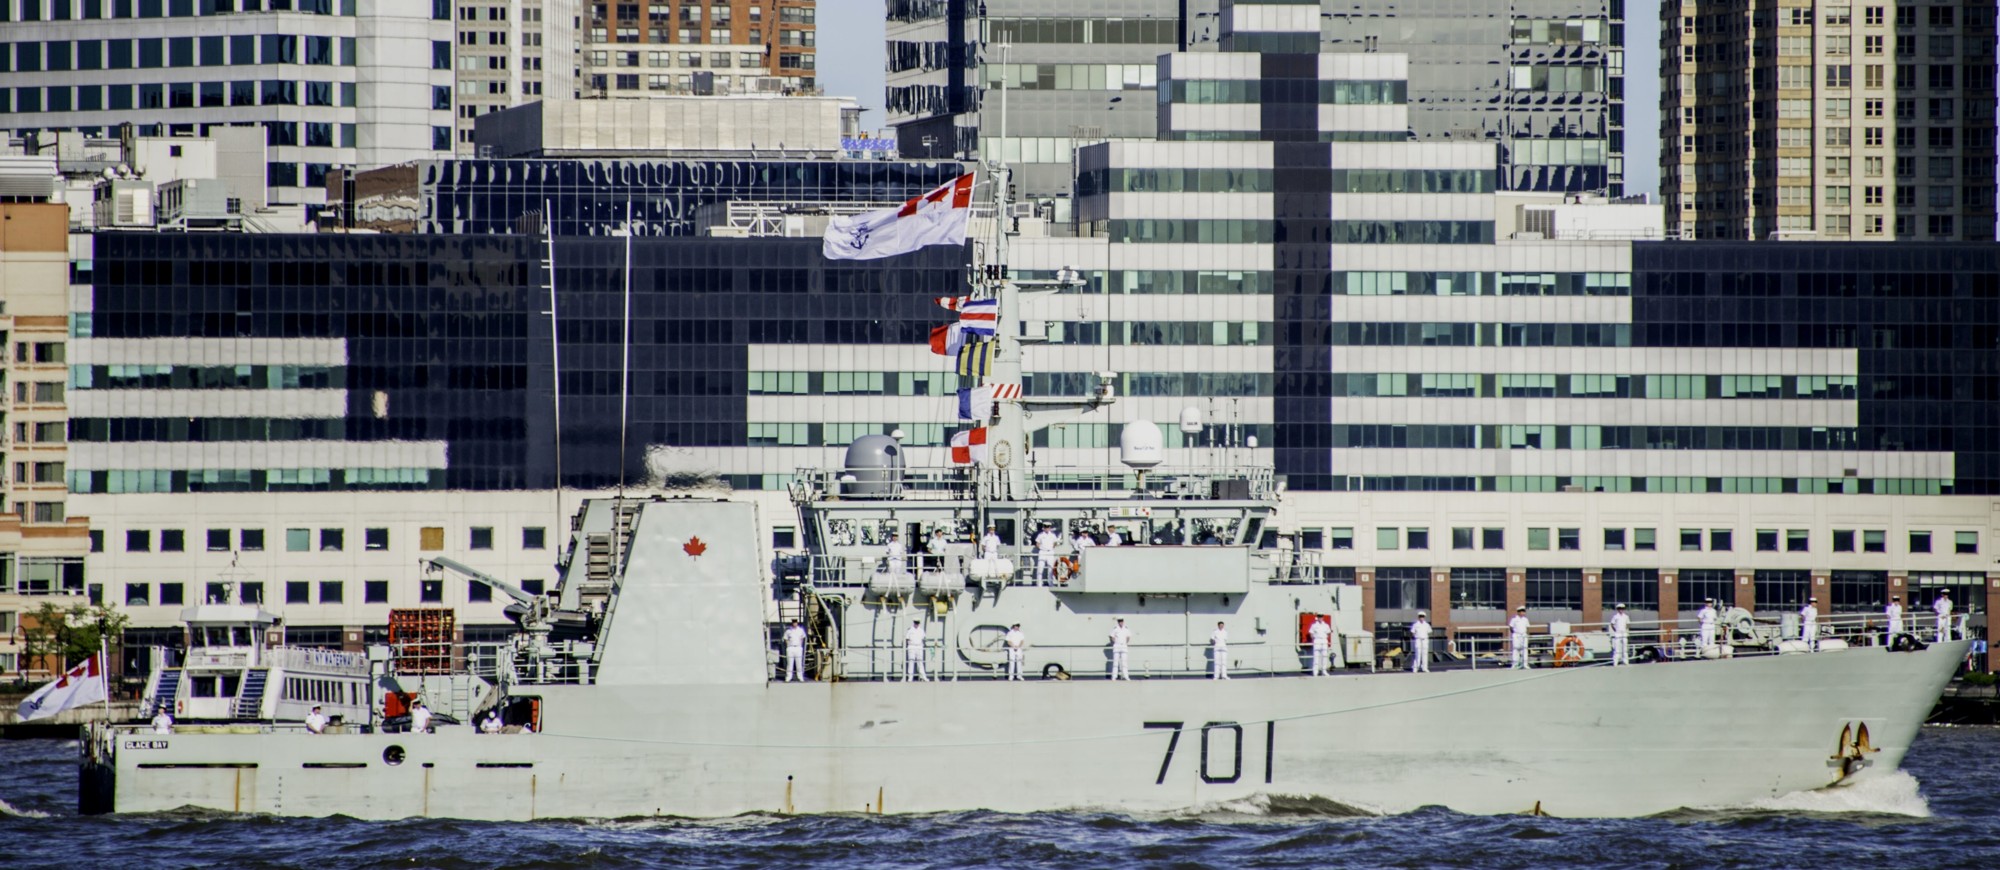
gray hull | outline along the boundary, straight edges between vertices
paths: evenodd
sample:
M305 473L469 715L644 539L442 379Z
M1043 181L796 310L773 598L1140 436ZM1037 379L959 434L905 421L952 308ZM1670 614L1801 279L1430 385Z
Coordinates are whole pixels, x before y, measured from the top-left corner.
M307 816L339 814L376 819L428 816L504 820L569 817L726 816L749 812L927 812L984 809L1015 812L1079 808L1164 812L1263 794L1310 796L1386 813L1436 805L1479 814L1542 811L1559 816L1636 816L1695 806L1733 805L1834 784L1843 774L1837 754L1843 729L1866 723L1876 750L1853 776L1864 779L1894 770L1966 647L1958 641L1907 654L1872 649L1611 668L1196 680L783 684L750 686L544 687L546 733L484 736L459 727L430 735L118 734L113 809L122 813L194 807ZM401 765L384 763L390 745L407 752Z

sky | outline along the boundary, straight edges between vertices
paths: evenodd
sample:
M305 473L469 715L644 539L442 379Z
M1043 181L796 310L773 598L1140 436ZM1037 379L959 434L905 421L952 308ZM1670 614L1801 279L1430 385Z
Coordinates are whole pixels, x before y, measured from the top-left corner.
M818 80L828 95L856 97L867 110L862 121L865 130L884 127L882 108L884 97L884 5L882 0L818 0ZM1659 0L1628 0L1626 7L1626 93L1625 142L1626 188L1628 193L1657 193L1658 180L1659 26Z

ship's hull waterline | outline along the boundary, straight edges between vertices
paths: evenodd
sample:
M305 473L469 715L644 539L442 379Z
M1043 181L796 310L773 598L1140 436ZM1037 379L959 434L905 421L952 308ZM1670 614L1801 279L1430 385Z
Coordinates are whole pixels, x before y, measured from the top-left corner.
M120 734L113 787L118 812L162 811L189 806L229 811L384 819L424 816L495 820L646 816L717 817L756 812L938 812L980 809L1015 812L1084 808L1142 812L1171 811L1265 794L1310 797L1391 814L1431 805L1480 814L1540 811L1559 816L1638 816L1687 807L1739 805L1840 781L1842 732L1866 724L1874 750L1854 778L1894 771L1966 645L1955 641L1904 654L1876 648L1625 667L1198 680L776 684L752 686L518 687L546 704L545 733L482 735L460 727L433 734ZM386 764L391 747L401 747L402 763Z

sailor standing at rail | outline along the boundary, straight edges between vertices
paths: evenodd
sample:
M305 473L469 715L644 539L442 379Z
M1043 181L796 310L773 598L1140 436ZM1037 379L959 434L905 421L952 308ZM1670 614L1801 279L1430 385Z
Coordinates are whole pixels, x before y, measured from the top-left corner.
M1716 641L1717 615L1715 598L1705 599L1704 607L1698 612L1699 632L1698 649L1704 652L1714 647Z
M896 532L890 531L886 545L887 559L887 573L892 574L902 574L907 572L907 549Z
M1228 672L1228 634L1222 621L1218 621L1211 637L1213 664L1212 680L1226 680L1230 678Z
M1432 626L1428 621L1426 612L1419 611L1409 629L1412 649L1411 672L1429 672L1430 639L1432 634Z
M1015 623L1004 636L1006 656L1007 679L1014 681L1023 680L1022 669L1025 647L1025 636L1019 624Z
M1933 606L1936 615L1937 635L1939 641L1947 641L1952 639L1951 617L1953 609L1953 604L1949 596L1948 590L1940 590Z
M429 733L431 729L432 714L423 700L419 698L411 708L410 719L410 730L415 733Z
M1805 644L1808 652L1815 651L1817 646L1817 616L1816 597L1809 597L1808 601L1800 610L1801 639Z
M1087 549L1096 545L1095 540L1087 529L1079 528L1071 543L1080 564L1083 552Z
M786 655L786 674L785 681L804 681L803 671L806 639L806 632L799 619L794 619L783 633Z
M1892 597L1885 607L1886 627L1884 646L1893 645L1895 637L1903 632L1903 606L1899 598Z
M1320 615L1315 617L1308 630L1312 660L1312 676L1329 676L1330 656L1330 642L1331 630L1327 615Z
M1112 662L1112 680L1122 679L1129 681L1129 643L1134 633L1126 627L1124 619L1120 618L1109 634Z
M174 719L167 708L166 702L158 702L156 713L151 722L152 732L156 734L173 734Z
M925 633L920 620L913 620L911 628L906 632L905 662L904 677L905 681L918 680L929 680L925 658Z
M1526 614L1526 607L1522 605L1508 621L1511 662L1511 669L1526 669L1530 667L1527 656L1529 628L1530 624Z
M1048 582L1053 580L1055 567L1055 549L1060 537L1045 523L1034 539L1037 560L1034 575L1035 581Z
M329 723L329 719L322 711L322 706L314 705L304 721L306 729L311 734L324 734Z
M997 562L1000 555L1001 541L994 526L988 526L981 540L981 558L990 562Z
M1613 666L1621 666L1629 663L1629 617L1625 611L1625 604L1619 603L1609 624L1613 650Z

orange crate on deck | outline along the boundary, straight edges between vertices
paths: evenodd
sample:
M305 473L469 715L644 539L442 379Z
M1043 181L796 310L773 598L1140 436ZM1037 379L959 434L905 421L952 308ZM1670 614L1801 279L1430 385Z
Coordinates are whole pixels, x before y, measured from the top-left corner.
M389 641L397 672L407 674L446 674L454 672L455 613L452 609L424 608L420 609L392 609L390 613Z

